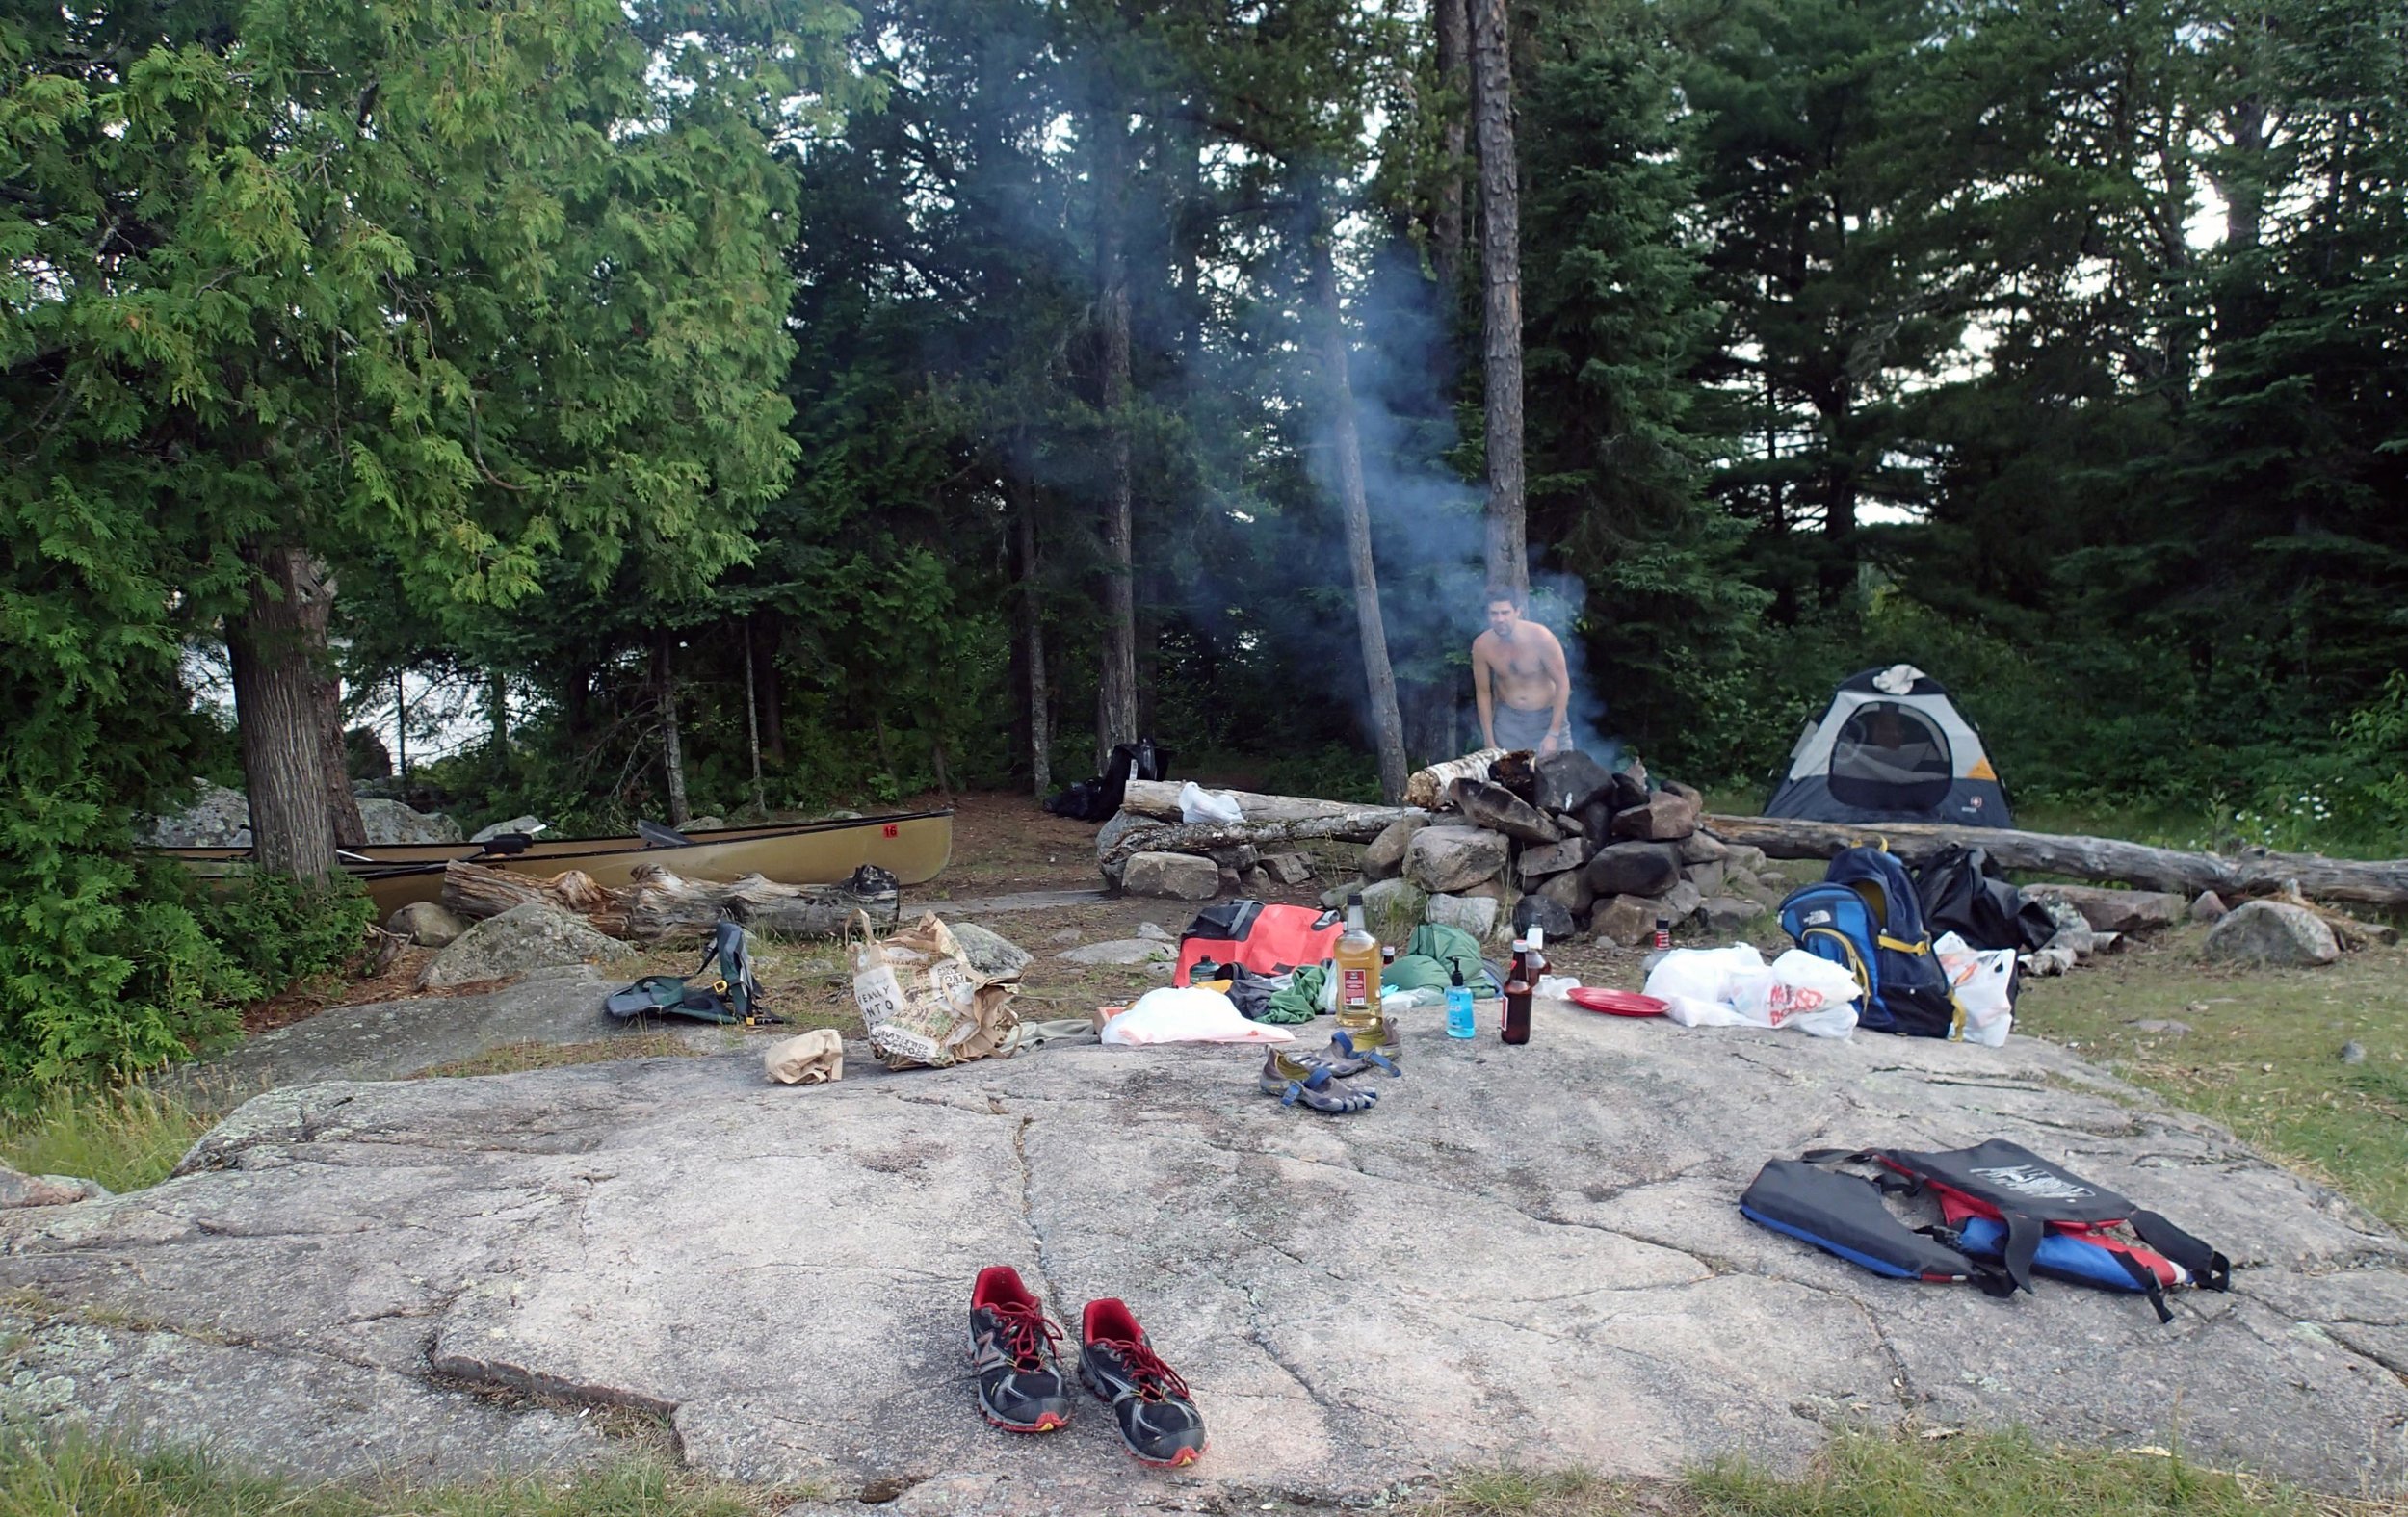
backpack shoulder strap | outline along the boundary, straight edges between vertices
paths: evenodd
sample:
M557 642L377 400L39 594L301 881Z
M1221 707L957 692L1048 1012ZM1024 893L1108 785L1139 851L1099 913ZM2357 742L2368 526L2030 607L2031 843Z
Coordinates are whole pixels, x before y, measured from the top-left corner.
M2154 1212L2134 1211L2127 1220L2143 1242L2187 1272L2198 1288L2221 1292L2230 1291L2231 1266L2227 1257Z

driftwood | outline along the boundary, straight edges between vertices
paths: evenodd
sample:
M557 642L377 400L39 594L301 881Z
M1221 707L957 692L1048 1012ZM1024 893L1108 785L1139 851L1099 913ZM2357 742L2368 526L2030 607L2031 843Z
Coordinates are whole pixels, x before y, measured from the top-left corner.
M589 919L597 929L613 937L627 938L629 893L603 886L582 871L571 870L544 878L455 859L445 867L442 904L466 920L479 920L496 916L529 902L540 901Z
M1424 814L1412 808L1365 806L1331 815L1291 822L1181 824L1171 824L1132 828L1099 855L1099 864L1112 875L1134 853L1158 850L1199 854L1244 845L1263 847L1321 840L1368 843L1399 819Z
M887 928L898 919L899 896L892 891L864 896L837 886L787 886L751 874L732 883L686 880L656 865L638 866L631 887L606 888L577 870L543 879L456 860L445 868L444 904L466 918L491 917L528 901L543 901L585 917L607 935L640 941L705 935L724 917L765 935L789 938L838 937L855 911L866 911L875 927Z
M2408 907L2408 860L2362 862L2255 850L2230 855L2161 849L2113 839L1917 824L1860 824L1714 815L1701 819L1704 826L1728 844L1756 847L1774 858L1829 858L1845 848L1878 837L1905 861L1917 864L1947 844L1981 849L2001 867L2191 894L2210 890L2228 900L2284 894L2294 882L2300 895L2318 900L2350 902L2387 908Z
M1360 815L1372 808L1352 803L1237 791L1214 791L1215 795L1226 795L1240 805L1245 824L1293 823ZM1178 824L1182 820L1177 797L1182 787L1178 782L1132 780L1127 784L1121 808L1125 811Z
M1509 750L1492 747L1436 764L1416 772L1407 780L1402 798L1407 806L1435 810L1451 782L1458 778L1484 780L1488 778L1490 766Z

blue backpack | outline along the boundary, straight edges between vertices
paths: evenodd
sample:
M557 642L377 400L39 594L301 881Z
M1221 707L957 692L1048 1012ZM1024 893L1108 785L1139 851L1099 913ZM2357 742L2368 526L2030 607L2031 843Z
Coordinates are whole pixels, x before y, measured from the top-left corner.
M1835 856L1822 882L1804 886L1786 897L1779 909L1780 924L1800 948L1850 970L1863 989L1858 1025L1868 1030L1905 1035L1949 1038L1962 1036L1963 1016L1947 975L1934 955L1914 886L1900 861L1881 848L1857 847Z

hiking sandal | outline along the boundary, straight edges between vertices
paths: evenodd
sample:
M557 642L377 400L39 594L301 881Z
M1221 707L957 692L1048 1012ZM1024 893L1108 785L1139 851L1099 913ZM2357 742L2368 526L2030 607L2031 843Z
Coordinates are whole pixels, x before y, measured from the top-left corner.
M1370 1110L1376 1103L1378 1092L1374 1089L1360 1089L1333 1077L1329 1066L1317 1065L1291 1076L1276 1048L1269 1051L1257 1085L1264 1093L1279 1096L1283 1106L1302 1104L1313 1110L1336 1115Z
M1302 1083L1317 1072L1325 1073L1329 1079L1348 1080L1375 1067L1394 1077L1400 1077L1402 1071L1389 1056L1375 1049L1358 1052L1347 1031L1334 1031L1327 1048L1313 1052L1296 1052L1273 1048L1265 1069L1268 1076L1274 1065L1281 1079Z

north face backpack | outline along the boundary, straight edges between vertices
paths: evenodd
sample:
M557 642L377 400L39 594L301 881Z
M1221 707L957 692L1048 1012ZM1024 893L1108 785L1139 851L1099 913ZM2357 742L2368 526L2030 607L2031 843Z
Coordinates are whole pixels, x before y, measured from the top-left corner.
M2170 1221L2007 1140L1993 1139L1968 1149L1933 1153L1903 1150L1821 1150L1768 1164L1741 1203L1749 1218L1883 1273L1928 1279L1951 1278L1932 1263L1925 1245L1939 1243L1962 1258L1954 1278L1969 1279L1993 1295L2030 1291L2034 1274L2146 1295L2162 1322L2173 1321L2163 1293L2182 1286L2229 1291L2231 1267L2226 1257ZM1942 1213L1939 1226L1909 1230L1883 1207L1867 1208L1864 1195L1934 1196ZM1822 1165L1869 1161L1888 1171L1876 1183L1828 1171Z
M1962 1035L1963 1016L1947 975L1934 955L1915 890L1902 865L1883 849L1859 847L1844 850L1831 862L1824 881L1791 892L1779 908L1779 923L1801 949L1849 969L1863 989L1858 1025L1866 1030L1905 1035L1949 1038Z

